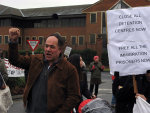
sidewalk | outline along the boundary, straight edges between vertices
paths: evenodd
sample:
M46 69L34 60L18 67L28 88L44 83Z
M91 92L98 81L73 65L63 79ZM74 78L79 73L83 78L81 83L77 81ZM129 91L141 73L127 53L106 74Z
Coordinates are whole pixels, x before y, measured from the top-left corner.
M22 99L23 97L23 95L13 95L12 98L13 100Z

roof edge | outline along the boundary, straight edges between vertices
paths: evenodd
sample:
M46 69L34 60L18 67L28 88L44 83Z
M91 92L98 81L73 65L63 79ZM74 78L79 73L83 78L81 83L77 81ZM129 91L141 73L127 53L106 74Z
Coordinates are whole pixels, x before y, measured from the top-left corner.
M111 9L121 1L119 0L109 8L107 9L110 10Z
M86 10L91 7L103 1L104 0L100 0L96 2L97 3L92 4L88 7L82 10L82 13L89 13L84 10Z

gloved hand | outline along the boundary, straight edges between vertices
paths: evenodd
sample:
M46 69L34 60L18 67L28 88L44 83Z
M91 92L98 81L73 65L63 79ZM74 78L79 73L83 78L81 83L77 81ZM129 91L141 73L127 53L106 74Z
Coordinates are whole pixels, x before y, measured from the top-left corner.
M93 65L91 70L94 70L95 69L95 65Z
M102 64L101 69L104 70L105 68L104 64L103 66Z

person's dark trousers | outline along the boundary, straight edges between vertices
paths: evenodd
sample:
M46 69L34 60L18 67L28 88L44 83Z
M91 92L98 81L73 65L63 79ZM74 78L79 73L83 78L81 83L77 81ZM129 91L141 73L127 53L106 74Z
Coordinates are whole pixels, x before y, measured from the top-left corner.
M94 93L96 97L98 93L99 84L98 86L98 84L90 84L90 91L92 95L94 86L95 85L95 93Z
M93 93L94 84L90 84L90 91L92 95Z
M95 84L95 96L97 97L99 85L97 84Z

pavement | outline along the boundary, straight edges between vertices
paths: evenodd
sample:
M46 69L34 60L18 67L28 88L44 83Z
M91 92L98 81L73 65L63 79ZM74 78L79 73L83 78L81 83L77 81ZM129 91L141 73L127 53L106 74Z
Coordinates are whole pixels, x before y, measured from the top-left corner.
M23 97L23 95L13 95L12 98L13 100L22 99Z

